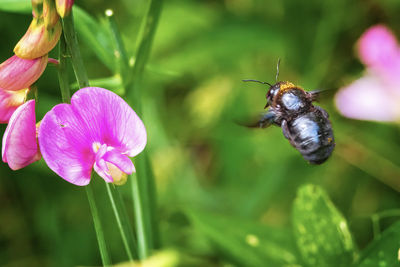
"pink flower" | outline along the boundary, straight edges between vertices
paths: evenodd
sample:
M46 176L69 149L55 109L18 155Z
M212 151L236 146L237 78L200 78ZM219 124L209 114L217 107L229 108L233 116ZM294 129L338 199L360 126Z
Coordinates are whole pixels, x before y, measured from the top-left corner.
M11 169L16 170L20 169L40 159L41 157L37 142L37 137L35 111L35 100L30 100L18 108L12 115L3 137L2 144L2 160L9 165Z
M60 16L60 17L64 18L65 16L69 15L70 11L71 11L74 0L56 0L56 5L57 11Z
M25 102L26 96L29 90L30 89L24 89L17 91L7 91L0 88L0 123L8 123L9 120L14 111L21 105Z
M80 186L87 185L90 181L92 168L107 182L117 182L125 176L135 171L134 165L129 157L133 157L144 149L147 139L145 127L140 119L124 100L115 94L103 88L87 87L76 92L71 99L71 104L58 104L44 116L39 129L39 139L40 149L44 159L49 167L60 176L67 181Z
M45 69L47 65L48 58L47 54L41 57L34 59L22 59L15 55L10 58L4 62L0 66L0 88L10 91L15 91L27 88L33 84L41 75Z
M367 69L365 75L348 86L341 89L336 95L336 105L341 113L346 117L363 120L384 121L400 121L400 47L391 31L386 27L382 25L376 25L367 30L361 37L358 43L358 51L361 61L366 65Z

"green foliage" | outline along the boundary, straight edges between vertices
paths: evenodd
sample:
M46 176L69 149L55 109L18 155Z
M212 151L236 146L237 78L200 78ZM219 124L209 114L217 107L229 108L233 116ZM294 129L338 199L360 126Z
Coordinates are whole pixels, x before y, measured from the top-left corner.
M400 222L397 222L385 231L383 232L381 236L372 242L368 246L362 253L360 263L356 266L361 267L371 267L380 266L384 267L395 266L399 266L400 262L399 254L400 246Z
M97 58L111 70L115 69L116 65L113 46L112 45L112 40L110 34L105 26L96 20L85 11L80 8L75 6L73 10L76 28L80 40L85 43L86 46L91 48L92 51L96 54Z
M189 211L188 214L195 227L211 240L219 250L226 254L233 262L237 262L241 266L297 266L298 261L295 248L292 246L293 242L290 232L282 229L270 227L261 224L253 223L249 221L244 221L234 217L226 217L219 215L196 211Z
M397 266L400 236L397 216L382 219L378 215L387 210L399 208L400 194L380 181L400 178L399 130L397 125L346 120L335 111L333 100L334 91L362 76L363 68L354 52L354 45L365 29L376 23L387 23L398 35L400 6L396 0L375 1L317 0L304 1L240 0L210 1L188 0L165 1L151 53L147 54L148 45L142 50L148 62L135 86L140 87L143 99L143 116L148 134L148 144L146 148L157 184L157 221L161 226L161 253L153 256L174 266L181 263L177 255L201 260L199 266L355 266ZM14 173L6 164L0 164L0 266L87 266L100 265L93 225L84 191L67 183L50 171L42 161ZM133 78L131 68L139 56L137 46L148 1L94 1L75 1L74 18L79 43L91 85L105 87L123 95ZM308 89L333 88L332 95L319 104L329 111L337 144L332 157L321 166L309 166L287 142L278 126L263 130L249 129L236 125L234 121L250 121L264 110L266 87L256 84L244 84L240 80L253 78L269 82L274 82L277 57L282 59L279 79L292 81ZM12 49L31 21L30 0L0 0L0 18L1 36L0 53L3 60L12 55ZM93 189L113 263L126 262L127 257L104 185L101 180L95 177ZM56 79L56 68L49 66L38 82L39 94L37 117L39 121L45 113L61 100ZM113 10L120 43L125 46L129 66L118 57L121 53L113 31L103 13L108 7ZM134 222L131 189L128 183L119 189L129 217ZM380 221L382 233L373 230L370 219L372 215ZM138 172L144 169L135 163ZM1 134L6 127L1 124Z
M0 3L0 10L8 12L25 13L30 13L32 8L31 1L27 0L1 0Z
M296 238L298 248L302 255L305 262L310 266L349 266L353 261L355 254L355 249L348 225L345 219L330 200L326 193L320 187L313 185L307 185L300 188L298 192L297 197L294 203L292 216L293 228Z

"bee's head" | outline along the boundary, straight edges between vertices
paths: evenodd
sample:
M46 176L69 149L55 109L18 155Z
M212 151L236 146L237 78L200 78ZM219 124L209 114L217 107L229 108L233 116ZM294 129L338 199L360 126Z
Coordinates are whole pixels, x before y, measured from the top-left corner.
M274 99L278 93L280 89L280 86L281 82L279 82L273 85L270 85L270 87L266 95L267 103L265 107L266 108L271 105Z

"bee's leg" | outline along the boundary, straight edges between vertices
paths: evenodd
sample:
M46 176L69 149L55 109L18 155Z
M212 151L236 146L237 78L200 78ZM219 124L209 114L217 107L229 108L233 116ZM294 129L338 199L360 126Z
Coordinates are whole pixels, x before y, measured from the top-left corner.
M282 120L281 126L283 134L284 135L286 139L290 140L291 137L287 122L286 120Z
M261 118L258 122L256 126L256 127L263 128L269 127L271 125L276 122L276 117L277 117L275 113L271 111L267 111L269 112L263 113Z
M321 112L323 116L327 119L329 118L329 114L322 108L318 106L314 106L315 108Z

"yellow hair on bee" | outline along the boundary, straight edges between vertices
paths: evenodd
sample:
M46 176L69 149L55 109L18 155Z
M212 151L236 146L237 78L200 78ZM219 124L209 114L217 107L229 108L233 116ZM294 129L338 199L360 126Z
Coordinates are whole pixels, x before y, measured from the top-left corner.
M283 81L280 85L280 91L283 91L281 92L288 90L288 89L292 89L296 87L293 83L286 81L284 83Z

